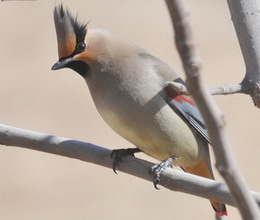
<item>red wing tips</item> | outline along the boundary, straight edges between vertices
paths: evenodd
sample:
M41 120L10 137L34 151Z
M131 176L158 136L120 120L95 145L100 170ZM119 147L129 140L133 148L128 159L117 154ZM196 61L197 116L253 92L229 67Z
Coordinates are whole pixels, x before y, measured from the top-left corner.
M178 102L185 102L191 104L189 105L194 105L193 102L184 96L180 95L181 96L178 96L174 98L172 98Z
M222 211L224 212L216 212L216 216L227 216L228 215L227 211Z
M192 101L184 96L182 95L180 95L174 90L168 86L164 88L165 91L167 95L168 96L172 99L176 100L178 102L186 102L192 105L194 105Z

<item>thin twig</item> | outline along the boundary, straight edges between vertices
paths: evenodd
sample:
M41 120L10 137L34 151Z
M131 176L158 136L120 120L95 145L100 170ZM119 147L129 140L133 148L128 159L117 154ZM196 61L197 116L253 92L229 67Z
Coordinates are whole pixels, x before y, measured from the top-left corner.
M249 189L243 176L239 169L234 157L230 149L230 144L226 134L224 117L218 108L212 97L201 76L200 70L201 64L191 31L191 27L189 21L189 14L185 8L182 0L166 0L167 5L171 16L175 33L175 40L177 48L181 57L184 69L187 77L186 81L186 85L190 94L191 94L201 113L205 121L216 158L216 166L221 175L223 176L230 190L236 204L243 218L247 220L260 220L260 214L259 209L255 201L249 191Z
M243 88L241 84L226 84L228 85L224 85L216 87L210 87L209 90L212 96L213 95L227 95L241 93L245 93ZM165 84L172 86L173 89L181 95L189 95L188 91L185 85L184 84L172 81L166 81Z
M111 175L113 175L112 166L111 150L92 144L79 141L32 131L22 129L4 125L0 125L0 144L8 146L13 146L25 148L63 156L76 159L87 162L106 167L111 169ZM160 185L174 191L178 191L186 193L232 205L234 205L227 187L224 183L220 183L213 180L190 174L174 169L167 168L165 172L162 175ZM127 173L145 180L152 182L153 177L149 175L149 170L155 164L133 157L123 157L123 162L118 165L117 170ZM260 206L260 193L252 192L254 197Z
M211 87L209 88L211 95L227 95L241 93L245 93L243 88L241 84L227 84L225 85L224 85L216 87Z

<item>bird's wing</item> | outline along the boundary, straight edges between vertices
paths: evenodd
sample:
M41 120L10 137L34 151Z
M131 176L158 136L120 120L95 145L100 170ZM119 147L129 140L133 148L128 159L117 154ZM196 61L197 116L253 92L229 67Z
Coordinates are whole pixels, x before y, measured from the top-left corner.
M194 105L191 100L182 95L180 95L176 92L169 86L167 86L166 88L165 86L166 97L166 101L171 108L185 121L197 131L202 137L206 139L209 144L211 142L210 141L207 130L206 129L204 121L198 109ZM176 80L173 81L183 82L180 78Z
M169 86L165 86L166 97L166 101L171 108L189 125L193 127L209 144L210 142L209 137L202 117L199 111L198 110L190 100L184 96L180 95ZM155 70L161 77L164 82L167 81L173 80L176 82L183 83L184 85L184 81L180 78L178 78L178 75L165 63L159 59L149 53L143 52L144 53L139 53L139 55L142 59L146 59L152 63Z

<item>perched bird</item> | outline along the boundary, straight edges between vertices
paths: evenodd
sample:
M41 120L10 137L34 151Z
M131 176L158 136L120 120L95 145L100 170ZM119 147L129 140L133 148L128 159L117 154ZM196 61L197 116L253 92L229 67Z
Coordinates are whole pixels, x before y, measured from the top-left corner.
M208 146L209 138L202 119L197 109L189 99L179 94L164 83L171 80L183 82L173 70L165 63L137 45L109 31L98 29L88 29L86 25L81 24L61 5L54 8L54 17L57 36L59 61L53 65L52 70L57 70L63 68L70 68L82 76L87 84L94 102L98 111L106 123L117 133L137 147L133 149L119 150L114 151L117 157L142 151L148 155L163 162L154 168L155 184L159 181L159 177L165 166L170 163L176 166L180 166L184 171L201 176L214 179L210 163L210 159ZM225 206L215 201L210 201L218 216L228 215Z

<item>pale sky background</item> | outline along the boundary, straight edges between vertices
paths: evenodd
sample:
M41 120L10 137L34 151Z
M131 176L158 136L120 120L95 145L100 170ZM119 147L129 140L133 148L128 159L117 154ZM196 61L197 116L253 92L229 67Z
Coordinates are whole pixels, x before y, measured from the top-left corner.
M34 220L57 219L66 220L75 219L79 220L92 219L120 220L145 219L153 220L162 219L196 219L205 220L214 219L212 208L207 200L181 193L172 192L163 188L157 192L151 183L122 173L115 175L112 170L72 159L24 149L0 146L0 220ZM53 20L53 9L60 1L47 0L39 1L10 1L0 2L0 65L1 69L0 80L0 123L88 142L110 148L125 148L133 146L113 132L103 121L96 110L84 81L80 76L71 70L50 71L51 66L58 60L56 38ZM78 13L78 19L83 22L91 21L89 26L109 29L137 43L166 62L183 77L183 71L172 40L173 35L170 21L164 1L152 0L82 0L68 1L62 2L74 14ZM244 75L245 69L226 1L204 0L185 0L191 12L193 29L203 61L203 75L209 86L240 82ZM260 172L255 168L260 166L259 127L260 121L259 110L254 107L250 97L243 95L232 95L215 97L226 118L229 135L232 145L232 149L252 190L260 191ZM228 207L230 220L240 219L236 209ZM152 159L141 154L137 156L150 160ZM216 174L218 180L221 181L220 175Z

